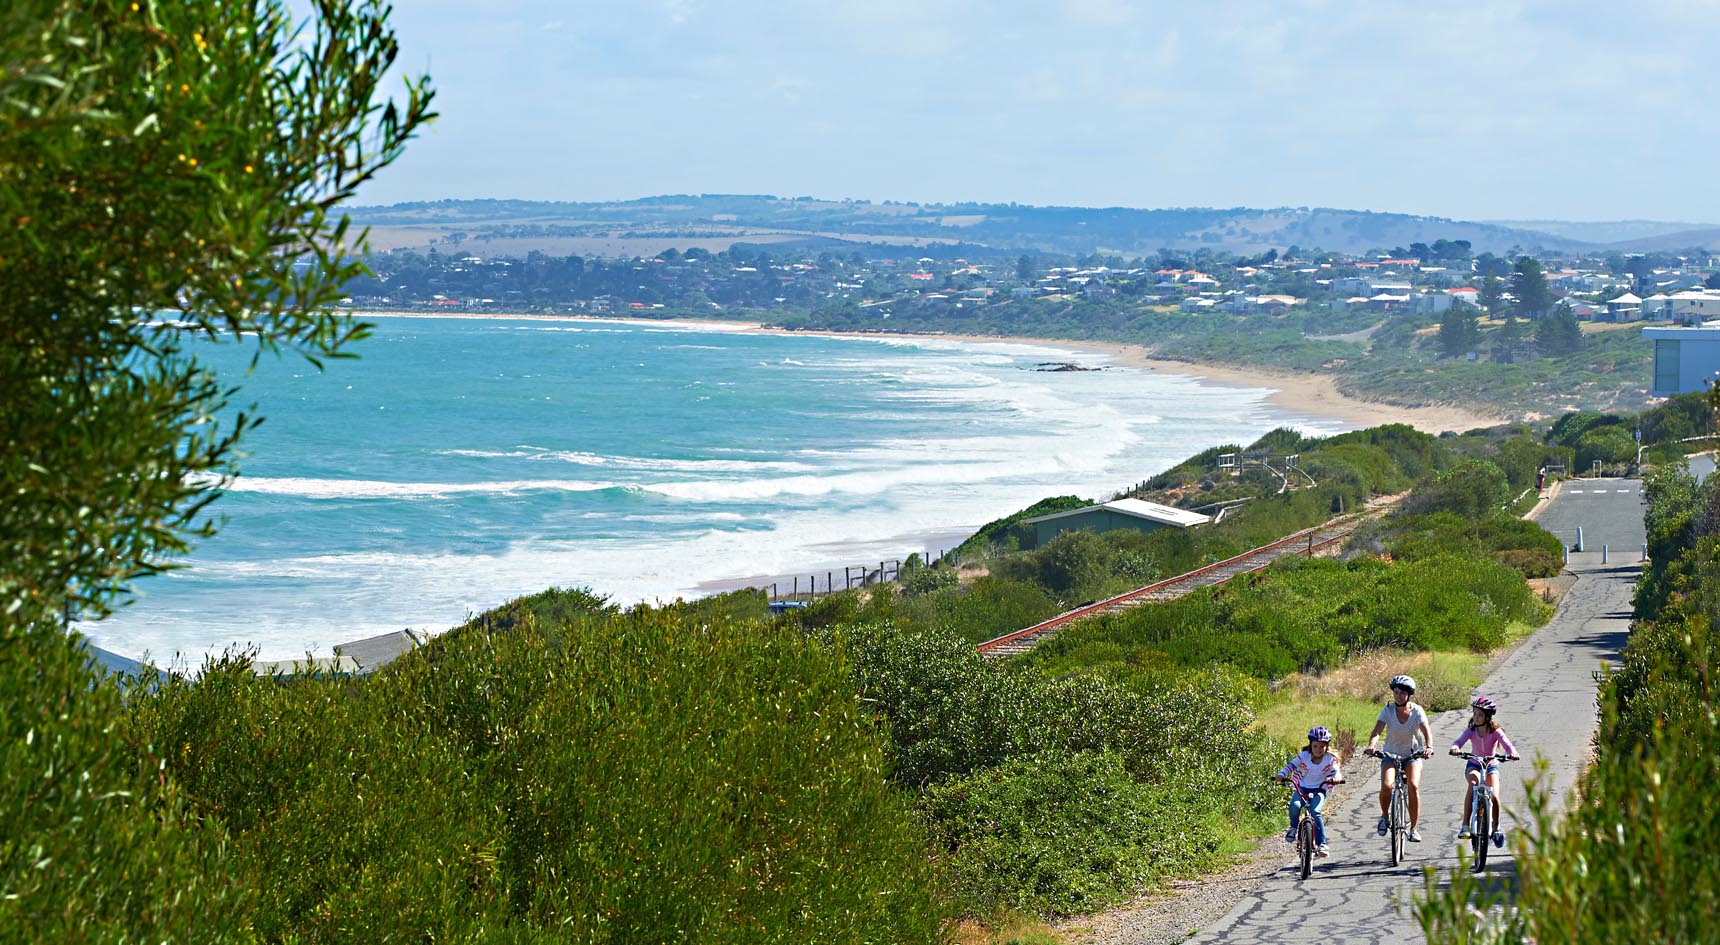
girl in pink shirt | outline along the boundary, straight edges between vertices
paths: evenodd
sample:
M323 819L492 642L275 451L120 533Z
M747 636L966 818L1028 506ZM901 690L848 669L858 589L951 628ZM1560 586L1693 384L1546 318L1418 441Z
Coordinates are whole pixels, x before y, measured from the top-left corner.
M1504 835L1501 829L1498 779L1499 762L1494 756L1501 753L1513 761L1519 757L1499 723L1494 720L1498 705L1486 696L1477 696L1472 703L1472 717L1470 723L1451 746L1449 753L1457 756L1467 742L1474 756L1465 763L1466 780L1472 789L1465 792L1463 822L1458 839L1468 839L1471 835L1473 788L1484 775L1491 790L1492 804L1491 821L1496 827L1491 839L1495 847L1503 847Z

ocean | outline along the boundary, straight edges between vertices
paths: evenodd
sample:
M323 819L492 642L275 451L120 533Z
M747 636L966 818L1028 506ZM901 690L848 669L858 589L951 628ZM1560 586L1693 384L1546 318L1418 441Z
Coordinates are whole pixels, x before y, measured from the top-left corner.
M323 372L294 356L266 357L249 378L250 347L213 345L206 354L268 418L243 444L242 474L213 508L227 519L217 535L198 544L181 569L137 582L135 600L112 617L80 627L100 646L126 656L195 662L231 646L254 648L265 660L329 654L332 645L405 628L435 633L515 596L554 586L584 586L624 603L690 597L751 578L818 572L945 549L984 523L1051 495L1106 496L1211 445L1247 442L1283 424L1319 434L1344 429L1338 421L1290 414L1267 403L1268 390L1220 386L1110 363L1103 354L1046 344L770 334L711 324L377 317L375 336L357 345L358 360L328 362ZM1055 361L1103 370L1048 371Z

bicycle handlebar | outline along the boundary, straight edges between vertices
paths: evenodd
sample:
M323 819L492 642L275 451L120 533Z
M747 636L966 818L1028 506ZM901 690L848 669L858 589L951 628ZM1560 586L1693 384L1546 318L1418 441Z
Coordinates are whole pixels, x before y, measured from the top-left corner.
M1518 757L1509 755L1495 754L1490 756L1480 755L1467 751L1459 751L1454 756L1467 760L1493 760L1503 762L1507 761L1520 760Z
M1364 749L1364 754L1369 755L1393 762L1403 762L1427 756L1428 749L1408 755L1398 755L1378 749Z

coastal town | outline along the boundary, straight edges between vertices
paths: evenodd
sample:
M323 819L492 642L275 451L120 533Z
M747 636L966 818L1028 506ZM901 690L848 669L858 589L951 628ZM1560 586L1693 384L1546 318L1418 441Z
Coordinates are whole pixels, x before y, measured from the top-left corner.
M346 303L363 308L418 308L454 312L717 315L802 309L850 308L886 327L891 317L935 318L941 313L973 314L1024 300L1062 302L1107 300L1168 311L1239 315L1365 311L1383 314L1438 315L1460 305L1491 313L1522 302L1513 291L1518 259L1470 253L1466 241L1440 241L1371 254L1354 255L1292 249L1251 258L1210 251L1162 251L1154 258L1128 259L1096 253L1074 258L1029 253L975 258L861 251L808 253L740 243L723 252L667 249L653 256L617 259L532 253L521 259L457 252L398 250L371 258L376 274L351 284ZM1550 303L1568 305L1577 320L1605 323L1648 321L1686 324L1720 316L1720 253L1694 250L1684 253L1538 257Z

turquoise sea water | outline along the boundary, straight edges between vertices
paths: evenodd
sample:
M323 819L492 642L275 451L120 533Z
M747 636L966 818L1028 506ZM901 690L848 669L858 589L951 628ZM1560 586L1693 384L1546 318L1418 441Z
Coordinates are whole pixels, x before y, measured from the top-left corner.
M1247 441L1278 425L1335 433L1338 422L1289 415L1266 404L1268 391L1225 387L1113 365L1099 372L1036 371L1047 360L1106 366L1103 356L1045 345L773 335L720 327L614 322L380 317L358 361L331 363L323 373L296 359L265 359L241 395L269 418L246 442L242 475L215 507L229 519L219 535L198 545L185 569L139 582L137 601L113 618L83 627L99 645L123 654L197 658L235 643L256 647L265 659L327 653L334 644L407 627L437 632L511 597L552 586L585 585L625 602L696 595L708 583L826 569L948 547L953 536L1051 494L1107 495L1212 444ZM240 379L250 351L227 345L215 359Z

